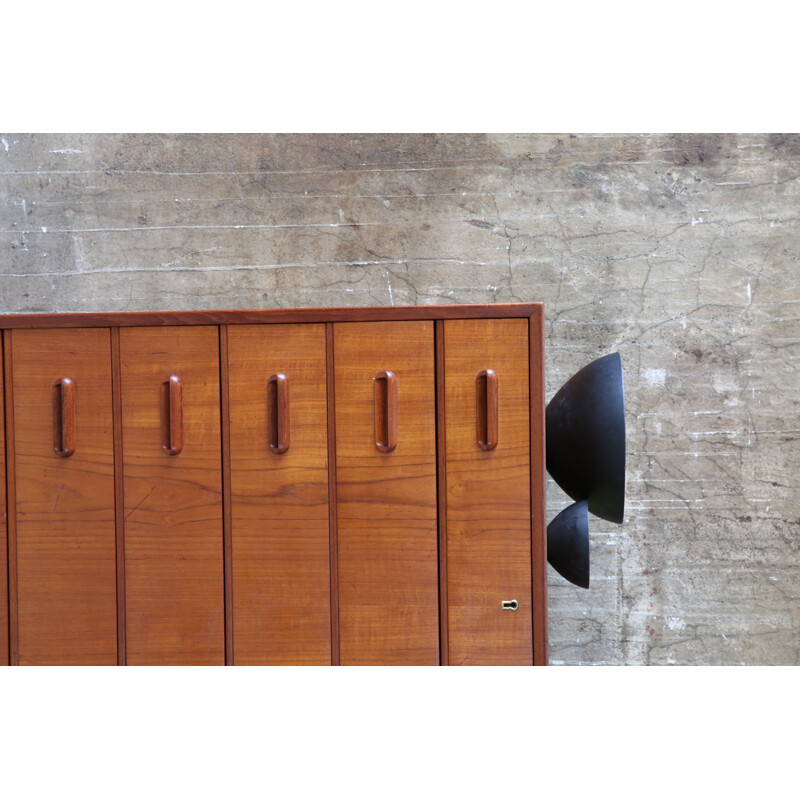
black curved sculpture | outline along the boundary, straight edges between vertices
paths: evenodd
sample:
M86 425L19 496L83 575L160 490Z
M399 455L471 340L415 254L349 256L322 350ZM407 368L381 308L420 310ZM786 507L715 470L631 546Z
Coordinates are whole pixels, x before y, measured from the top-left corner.
M613 353L592 362L575 374L553 397L546 409L546 468L557 484L576 502L560 513L549 525L547 531L548 562L567 580L586 589L589 585L589 555L588 512L614 523L622 523L624 514L625 478L625 432L623 375L619 353Z
M588 512L588 503L584 500L569 506L557 515L547 527L547 551L548 561L559 574L572 583L583 588L589 588L590 574L590 562Z
M575 501L587 500L590 512L610 522L619 523L623 522L625 485L625 441L624 390L620 355L613 353L592 362L573 376L553 397L546 409L546 469L562 489Z

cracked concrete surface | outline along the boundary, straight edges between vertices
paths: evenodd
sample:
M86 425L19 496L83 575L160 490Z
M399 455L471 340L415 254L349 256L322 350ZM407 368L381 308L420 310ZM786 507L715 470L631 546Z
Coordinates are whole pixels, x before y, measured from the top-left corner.
M551 662L564 664L800 664L800 531L798 377L800 350L800 135L2 135L0 163L0 312L103 311L537 301L546 303L547 399L579 367L604 353L620 350L626 380L628 476L625 521L620 527L592 518L592 585L584 592L549 572ZM567 498L551 483L548 488L548 520L567 505Z

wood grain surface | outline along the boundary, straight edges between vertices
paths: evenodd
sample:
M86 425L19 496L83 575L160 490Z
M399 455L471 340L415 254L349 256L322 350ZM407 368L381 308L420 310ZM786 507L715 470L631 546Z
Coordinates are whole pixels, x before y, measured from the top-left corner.
M0 345L0 453L2 457L0 461L0 665L9 665L9 627L8 604L8 573L7 550L7 521L8 517L6 499L5 397L5 390L3 359L3 349Z
M223 550L220 421L219 339L217 327L165 327L155 328L125 328L120 331L120 350L125 518L126 636L128 664L224 664L224 626ZM169 455L162 445L163 417L160 400L161 387L174 374L182 381L183 448L179 455Z
M325 324L309 325L239 326L228 328L228 358L230 415L234 655L235 664L331 664L330 571L327 454L326 347ZM270 445L279 428L270 423L269 380L275 374L285 375L289 387L288 404L277 410L290 421L289 448L277 453Z
M16 539L18 664L116 664L117 656L116 568L113 434L110 331L106 329L19 330L12 333L16 480ZM74 453L66 458L55 453L53 384L67 376L74 383Z
M346 323L334 325L338 510L338 545L340 651L341 664L439 664L435 391L433 322L404 322ZM374 377L385 370L395 373L398 390L398 446L391 452L380 452L374 443Z
M447 591L450 664L503 665L532 664L530 458L528 320L449 320L444 322L445 352L447 527ZM497 388L497 445L489 451L480 445L475 417L487 414L487 404L476 379L485 370L495 371ZM517 600L518 610L502 610L502 601Z

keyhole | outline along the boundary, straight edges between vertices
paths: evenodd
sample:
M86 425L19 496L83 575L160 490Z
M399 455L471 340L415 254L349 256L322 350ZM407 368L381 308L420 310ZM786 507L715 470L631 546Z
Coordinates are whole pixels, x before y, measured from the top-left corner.
M502 602L501 606L503 610L518 610L518 600L507 600Z

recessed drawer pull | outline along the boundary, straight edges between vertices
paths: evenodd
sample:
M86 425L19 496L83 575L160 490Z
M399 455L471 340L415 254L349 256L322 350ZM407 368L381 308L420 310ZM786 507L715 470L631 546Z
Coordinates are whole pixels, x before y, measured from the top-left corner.
M486 451L494 449L498 443L498 378L493 369L487 369L480 372L476 379L476 442L479 448Z
M290 441L289 390L289 382L286 374L278 373L272 375L269 379L267 389L268 440L270 449L277 454L282 454L289 450Z
M53 412L54 450L59 457L70 457L75 451L75 388L74 383L68 376L55 381L52 394L53 402Z
M375 431L375 445L379 451L386 453L393 451L397 447L398 439L398 396L397 379L394 373L390 371L381 371L374 377L374 409Z
M510 600L502 601L501 606L503 610L510 610L514 611L518 609L518 601L514 599L515 600Z
M162 430L162 447L168 455L177 455L183 450L182 383L180 377L172 374L169 379L161 385Z

